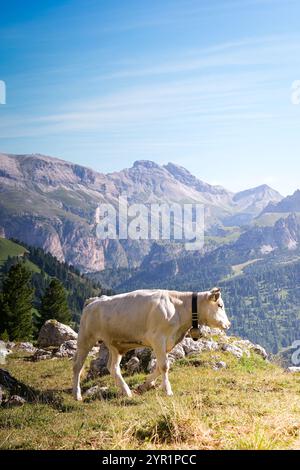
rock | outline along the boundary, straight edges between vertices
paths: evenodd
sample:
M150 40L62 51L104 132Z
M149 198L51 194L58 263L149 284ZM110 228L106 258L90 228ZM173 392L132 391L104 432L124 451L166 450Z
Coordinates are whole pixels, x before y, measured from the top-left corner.
M18 343L14 344L13 349L13 351L20 351L33 354L36 352L37 348L33 346L33 344L29 342L20 342L22 343Z
M268 354L265 349L261 346L257 344L252 344L252 345L251 349L257 354L261 356L263 359L267 359L268 358Z
M181 359L185 357L185 351L182 344L180 343L174 347L168 355L170 360L174 360L173 361Z
M56 346L58 347L62 345L65 341L72 340L77 340L77 333L70 327L59 322L55 320L48 320L42 327L39 333L38 340L38 344L40 348L44 348L52 346Z
M6 358L6 356L11 352L7 349L6 344L6 343L2 341L0 341L0 364L5 364Z
M151 358L149 362L147 367L147 371L148 373L152 373L155 370L156 366L156 360L155 358Z
M289 366L286 370L288 371L286 372L293 373L300 373L300 367L292 366L290 368Z
M225 343L221 345L221 349L224 351L228 352L233 355L239 359L241 359L245 351L244 351L240 348L239 347L232 344L229 344Z
M9 399L5 404L5 406L10 408L11 407L23 406L26 402L27 401L23 398L17 395L12 395Z
M107 363L109 355L109 354L108 350L104 344L105 343L101 343L99 349L99 353L97 358L91 361L90 368L88 374L88 379L91 379L97 377L97 376L101 376L109 374L109 372L107 368Z
M198 341L195 341L191 338L187 337L179 344L181 344L183 348L186 355L189 356L189 355L198 353L202 351L214 351L219 349L219 346L217 342L212 340L200 338Z
M189 337L185 337L180 344L181 344L186 355L187 355L200 352L203 348L203 345L201 341L200 340L196 341Z
M202 352L207 351L211 352L216 351L224 351L229 353L240 359L245 355L250 358L250 351L252 350L266 359L267 355L266 351L261 346L254 344L247 340L240 340L229 337L221 330L207 327L201 327L203 335L195 342L191 337L187 336L178 344L172 349L168 355L171 367L175 361L191 355L197 355ZM136 348L134 351L130 351L124 355L120 367L124 367L129 375L141 372L149 373L153 372L156 366L156 359L153 351L149 348ZM91 361L90 369L88 375L88 379L108 374L107 363L109 354L106 346L102 343L100 347L99 354L97 358ZM227 364L223 361L218 361L219 357L215 357L216 361L209 365L216 369L226 368Z
M240 348L244 350L246 349L250 349L253 345L249 340L244 340L240 339L242 340L234 340L231 344Z
M211 328L205 325L201 325L200 328L200 330L201 336L205 337L218 336L226 336L226 334L223 330L216 328Z
M254 344L248 340L237 340L232 343L236 347L240 348L249 356L250 351L252 351L259 355L264 359L268 359L268 355L265 349L261 346L257 344Z
M105 398L105 396L108 390L108 387L102 387L98 385L92 387L85 392L85 397L91 400L97 399L101 399Z
M52 350L38 349L37 349L35 353L33 355L31 359L33 360L31 361L38 361L42 360L51 359L53 351Z
M202 339L204 340L200 340L202 344L202 351L215 351L219 349L219 345L216 341L212 340L208 340Z
M140 370L147 372L149 372L149 366L150 362L154 360L155 361L154 368L156 363L154 352L149 348L139 348L135 349L134 354L140 361Z
M140 372L140 361L137 356L133 356L127 363L126 366L127 373L130 375Z
M59 349L52 355L55 357L61 358L64 357L73 357L76 352L77 348L77 340L68 340L66 341L60 345Z
M220 361L216 363L213 368L216 370L220 369L227 368L227 366L226 362L222 361Z

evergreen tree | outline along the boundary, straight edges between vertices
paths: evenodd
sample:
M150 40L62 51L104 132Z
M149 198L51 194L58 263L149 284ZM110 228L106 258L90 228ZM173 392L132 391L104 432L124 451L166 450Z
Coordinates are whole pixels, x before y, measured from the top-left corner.
M71 320L71 314L68 305L66 292L61 282L57 279L53 278L50 283L46 290L44 295L41 300L40 313L40 326L44 325L44 322L50 319L55 319L60 322L66 324L70 324Z
M19 262L16 264L11 266L6 276L3 281L3 288L0 303L0 333L5 333L9 336L10 340L30 340L32 337L32 307L34 295L34 290L31 284L31 274L25 266L23 262Z

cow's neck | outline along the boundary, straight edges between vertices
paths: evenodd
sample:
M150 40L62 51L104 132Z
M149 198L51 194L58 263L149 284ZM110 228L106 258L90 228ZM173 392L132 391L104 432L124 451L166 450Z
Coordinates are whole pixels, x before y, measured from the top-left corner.
M186 292L184 293L180 293L179 297L182 302L181 308L179 309L180 315L180 330L187 332L191 327L192 325L192 297L193 293L191 292ZM198 293L198 300L197 304L198 314L198 319L201 308L201 301L204 299L205 293Z

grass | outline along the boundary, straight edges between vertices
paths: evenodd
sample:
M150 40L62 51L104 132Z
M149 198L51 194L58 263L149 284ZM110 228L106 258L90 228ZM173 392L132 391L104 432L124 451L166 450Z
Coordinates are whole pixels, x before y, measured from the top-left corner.
M24 254L27 250L23 247L7 239L1 238L0 239L0 266L4 264L8 257L11 256L9 257L23 256Z
M63 406L52 406L48 404L27 404L18 408L0 409L0 449L232 449L277 449L300 448L300 377L285 372L280 367L267 363L255 354L239 361L227 352L207 352L181 360L176 363L169 374L175 397L166 397L159 388L129 399L120 397L110 376L83 383L83 389L99 384L108 387L109 392L105 399L78 403L73 400L70 393L72 361L65 359L48 360L35 363L27 361L23 354L9 357L6 367L15 377L40 390L53 390L62 400ZM125 378L132 389L145 378L140 374ZM221 359L227 363L227 369L215 370L210 366Z
M23 255L28 251L24 247L16 243L11 241L11 240L0 238L0 266L1 266L7 261L8 257L16 257L20 256L23 257ZM35 264L29 260L28 259L25 261L25 265L29 270L30 271L34 273L40 273L41 271L39 267Z

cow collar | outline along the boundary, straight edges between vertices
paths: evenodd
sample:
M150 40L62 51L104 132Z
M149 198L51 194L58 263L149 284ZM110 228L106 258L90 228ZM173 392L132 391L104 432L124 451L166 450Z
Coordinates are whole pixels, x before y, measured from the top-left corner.
M197 292L193 292L192 295L192 327L190 331L190 335L194 341L198 340L200 336L200 331L198 319L198 315L197 302L198 296Z

